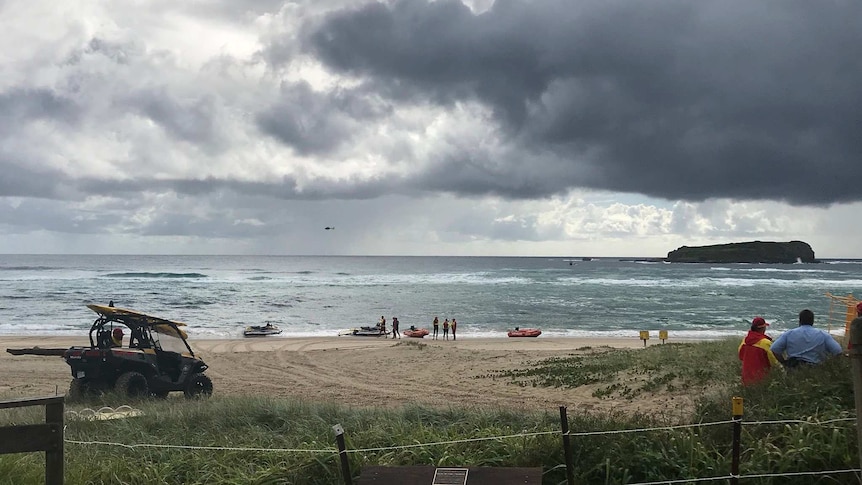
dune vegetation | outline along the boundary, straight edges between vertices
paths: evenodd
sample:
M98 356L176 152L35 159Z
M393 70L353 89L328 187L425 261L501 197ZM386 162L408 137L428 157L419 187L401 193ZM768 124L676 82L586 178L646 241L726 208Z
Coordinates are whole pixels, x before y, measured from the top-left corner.
M355 481L366 465L542 467L544 484L566 483L559 409L529 411L508 409L399 407L356 408L341 405L260 398L215 397L202 401L148 399L131 403L115 395L104 395L95 401L66 403L69 410L130 404L144 412L138 417L95 422L70 415L66 420L65 477L68 484L342 484L332 425L343 425L349 452L350 467ZM587 358L582 355L534 362L528 369L479 377L511 380L511 385L574 387L599 384L593 394L606 399L643 399L652 395L683 392L698 393L697 404L671 423L668 416L680 416L680 412L630 415L585 412L575 402L568 405L576 484L622 484L726 476L730 473L732 425L730 421L732 395L746 399L742 440L741 475L765 475L741 480L745 484L860 483L856 473L781 476L777 474L859 468L849 358L836 358L819 367L791 373L776 372L760 386L741 388L735 341L726 341L658 345L636 351L602 349ZM0 455L0 484L44 484L44 459L41 453ZM45 419L41 407L0 410L0 425L33 424ZM666 427L629 433L600 432ZM674 428L668 424L700 425Z

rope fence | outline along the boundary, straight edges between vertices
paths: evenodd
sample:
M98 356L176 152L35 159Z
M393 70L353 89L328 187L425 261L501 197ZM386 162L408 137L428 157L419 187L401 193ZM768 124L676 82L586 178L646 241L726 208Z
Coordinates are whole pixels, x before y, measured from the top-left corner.
M734 478L741 478L733 475L724 475L726 476L721 476L697 478L673 480L658 481L650 482L643 482L639 483L629 484L627 485L665 485L689 483L708 482L723 480L730 480Z
M389 446L346 450L347 453L360 453L403 450L421 447L428 447L466 443L552 435L578 437L677 430L691 428L700 428L734 423L734 420L712 422L630 429L581 432L570 431L565 434L558 430L550 431L530 432L483 437ZM116 446L130 449L147 447L156 448L167 448L222 451L256 451L326 453L338 453L337 448L313 449L235 447L213 446L179 445L138 443L133 444L99 441L88 441L65 439L66 443L82 445L95 445ZM837 422L857 421L855 417L818 421L800 420L796 419L788 420L760 421L741 421L742 425L760 425L783 424L817 425L821 426ZM73 410L66 413L74 413Z
M115 442L101 441L87 441L64 439L65 443L81 445L91 445L112 446L121 447L126 449L147 448L174 449L208 451L235 451L244 452L303 453L326 454L337 454L338 450L334 448L318 449L284 448L231 447L223 446L174 445L141 443L129 444Z
M340 455L342 460L342 467L347 467L347 454L395 451L426 447L445 446L463 443L471 443L543 436L558 436L564 438L564 447L569 446L567 437L582 437L667 431L728 425L741 426L790 425L831 427L838 428L835 424L858 421L856 417L839 418L820 421L816 420L793 419L758 421L742 421L741 414L737 416L735 411L734 419L710 422L616 430L592 431L569 431L566 424L562 430L527 432L511 434L389 446L349 449L343 446L343 430L339 425L333 426L339 438L339 448L306 449L302 448L273 448L251 447L158 444L148 443L123 443L107 441L91 441L64 439L67 444L86 446L112 446L128 449L147 448L208 451L218 451L321 454L333 456ZM725 481L738 484L738 480L777 477L838 475L852 473L861 473L862 469L837 469L828 470L776 473L741 474L732 472L726 475L633 483L629 485L649 485L716 482ZM128 406L121 406L117 409L103 408L97 411L86 408L80 411L67 411L67 415L74 419L92 419L93 414L125 412L132 416L138 415L135 409ZM549 471L565 467L569 472L573 466L569 463L553 466ZM560 407L561 417L567 422L565 407Z
M849 417L847 418L839 418L821 421L800 420L796 419L767 421L743 421L742 424L747 426L754 425L781 424L816 424L821 426L837 422L857 421L857 417Z
M348 453L359 453L402 450L420 447L427 447L465 443L508 439L548 435L571 436L588 436L671 430L698 427L704 427L732 423L732 421L721 421L698 424L634 429L585 432L573 432L563 433L557 430L553 431L535 432L441 441L390 446L347 450ZM273 448L222 447L186 445L149 444L145 443L128 444L115 442L93 441L86 441L65 439L66 443L85 445L100 445L117 446L127 448L139 448L143 447L235 451L273 451L318 453L329 452L338 452L336 448L326 449L295 449ZM755 424L773 424L791 422L797 422L801 424L815 424L815 423L799 420L791 420L789 421L769 421L761 422Z

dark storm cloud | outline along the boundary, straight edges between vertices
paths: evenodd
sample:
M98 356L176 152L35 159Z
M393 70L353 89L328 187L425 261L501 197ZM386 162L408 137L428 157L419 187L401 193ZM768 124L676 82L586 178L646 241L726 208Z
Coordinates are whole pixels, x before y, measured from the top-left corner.
M388 111L388 107L375 105L373 98L365 93L342 89L327 93L314 92L308 82L282 84L280 98L266 110L258 114L256 121L261 131L294 148L300 155L325 154L349 141L359 122L372 120L379 117Z
M517 197L543 197L575 186L630 192L671 199L701 200L713 197L784 200L796 204L824 204L862 200L854 179L845 175L857 172L862 153L859 114L862 110L862 61L857 52L862 42L862 2L789 0L653 1L499 1L488 11L476 15L458 1L443 0L435 2L399 1L389 5L374 3L334 12L305 32L306 47L332 69L364 79L366 87L390 99L412 99L447 106L462 100L477 100L490 108L514 155L500 160L486 153L453 154L419 179L426 187L452 190L452 173L469 172L460 190L468 194L495 193ZM540 157L542 165L531 172L524 169ZM511 181L525 176L523 184Z

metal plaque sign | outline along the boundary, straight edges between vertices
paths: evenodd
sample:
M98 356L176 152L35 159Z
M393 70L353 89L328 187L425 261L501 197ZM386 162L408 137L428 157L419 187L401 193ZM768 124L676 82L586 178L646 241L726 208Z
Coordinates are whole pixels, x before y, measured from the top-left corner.
M466 485L468 469L464 468L436 468L433 480L432 485Z

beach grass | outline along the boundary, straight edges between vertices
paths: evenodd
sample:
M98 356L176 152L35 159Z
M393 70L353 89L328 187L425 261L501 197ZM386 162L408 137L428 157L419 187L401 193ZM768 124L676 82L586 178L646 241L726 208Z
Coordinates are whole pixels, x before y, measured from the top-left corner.
M566 482L558 409L527 411L480 408L432 408L416 406L367 408L267 398L214 398L202 402L177 398L133 402L144 414L138 417L106 421L67 419L66 439L91 444L66 443L66 484L153 483L202 484L338 484L342 482L332 425L343 425L348 450L366 450L348 454L355 479L367 465L497 466L543 467L545 485ZM725 422L729 420L732 395L745 398L745 422L800 420L809 424L787 423L743 426L741 471L742 475L859 468L854 420L846 420L855 416L848 358L836 358L819 367L789 373L777 372L759 386L740 388L735 340L661 345L638 350L590 349L589 359L581 355L535 362L528 370L483 377L510 380L513 385L578 387L620 384L631 389L608 392L605 399L638 399L669 392L692 392L700 396L682 424ZM619 433L615 431L667 426L666 414L587 413L571 403L568 410L577 484L617 484L723 476L731 471L731 424ZM38 453L0 456L0 484L44 484L44 458ZM853 473L828 476L767 476L742 482L762 484L860 483ZM39 407L0 411L0 425L37 423L45 418ZM68 410L129 403L118 396L106 395L94 401L68 404ZM176 445L226 448L221 450L128 447L135 444ZM614 432L581 436L580 432ZM123 443L126 447L92 442ZM298 449L324 452L284 451Z
M526 368L499 372L485 377L510 379L513 385L573 388L595 384L594 397L631 399L645 393L670 392L703 392L708 389L734 384L739 374L738 366L728 360L727 355L735 356L737 343L734 339L717 341L655 345L644 349L624 350L607 348L585 349L568 357L560 357L536 361Z

